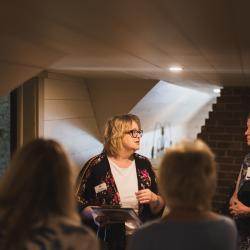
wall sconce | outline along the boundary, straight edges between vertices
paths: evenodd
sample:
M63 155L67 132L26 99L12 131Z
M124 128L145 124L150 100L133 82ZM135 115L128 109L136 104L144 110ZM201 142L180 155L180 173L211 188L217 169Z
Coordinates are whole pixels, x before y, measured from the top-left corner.
M158 122L155 125L154 131L153 140L151 152L151 157L152 159L156 157L157 155L158 154L164 151L166 144L166 137L165 124L162 124ZM172 144L171 135L171 128L170 124L168 125L169 129L169 133L170 145ZM160 133L158 132L160 129Z

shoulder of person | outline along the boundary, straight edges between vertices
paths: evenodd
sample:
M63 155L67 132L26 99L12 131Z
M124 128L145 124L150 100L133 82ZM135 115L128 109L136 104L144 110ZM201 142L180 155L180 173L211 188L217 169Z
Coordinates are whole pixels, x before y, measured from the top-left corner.
M160 219L156 219L156 220L149 221L143 224L132 236L134 238L140 239L138 238L140 238L145 240L145 236L153 234L158 232L158 227L160 223L161 225L161 221Z
M238 235L237 228L235 222L232 218L222 215L220 215L216 225L213 229L211 228L212 232L213 231L222 239L226 237L229 242L230 240L231 244L232 245L236 245ZM232 249L237 249L235 248L234 248Z
M85 234L80 235L76 235L74 236L75 250L87 250L91 249L94 250L98 250L100 249L100 245L99 242L96 237L94 233L89 229L88 232L85 228Z
M79 219L77 215L76 218L72 218L64 216L51 216L48 221L48 226L52 228L56 228L59 227L61 232L68 235L73 234L78 234L94 236L94 234L91 229L86 226L81 224L81 220Z
M63 241L68 241L69 245L73 246L74 244L74 249L79 249L83 250L92 249L98 249L98 242L94 233L91 229L83 225L81 225L77 220L76 222L72 221L66 219L66 220L59 221L60 229L60 230L62 234Z
M136 160L147 162L151 164L150 160L148 160L150 159L145 156L141 155L137 153L134 154L135 159L138 159Z
M147 230L148 229L154 228L156 226L157 228L157 225L162 223L162 219L161 218L157 218L159 219L156 219L149 221L146 222L139 228L143 230L143 229Z
M97 166L103 166L101 165L105 162L106 154L103 152L91 158L85 163L81 169L81 170L78 176L78 181L82 182L82 178L88 176L94 171L96 170L93 170L99 167Z
M218 219L224 222L225 224L235 227L235 221L231 218L227 216L223 215L218 215Z
M244 158L244 163L246 160L249 164L250 162L250 153L246 154Z
M87 250L91 249L95 250L99 249L99 244L94 233L91 229L86 226L82 225L64 225L65 228L64 229L67 235L69 235L71 231L71 233L73 238L72 241L74 241L75 247L74 249L84 250L86 249Z
M87 168L91 167L91 168L96 166L102 163L105 158L106 157L107 157L105 153L103 152L91 158L84 164L83 169L87 169Z
M33 228L31 233L32 237L31 241L27 241L27 247L24 249L37 249L40 247L36 246L42 242L46 247L48 243L54 240L58 241L64 248L77 250L98 249L98 243L95 236L94 232L90 229L83 225L81 225L80 219L74 219L67 217L54 215L49 217L47 221L42 223L39 223ZM39 242L34 241L34 239L39 238Z
M140 169L147 169L149 171L153 170L153 168L150 160L148 160L150 159L142 155L135 153L134 156L136 164L136 167Z
M68 235L73 234L77 234L86 236L89 235L91 237L95 237L93 232L91 231L92 230L83 225L78 225L63 223L60 224L60 225L62 232L65 232L63 233Z

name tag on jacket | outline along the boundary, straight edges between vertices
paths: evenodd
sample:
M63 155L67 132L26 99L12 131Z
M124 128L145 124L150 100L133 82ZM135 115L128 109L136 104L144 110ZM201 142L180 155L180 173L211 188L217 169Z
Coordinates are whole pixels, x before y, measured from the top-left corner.
M94 187L95 189L96 194L97 194L103 191L107 190L107 186L106 183L102 183Z

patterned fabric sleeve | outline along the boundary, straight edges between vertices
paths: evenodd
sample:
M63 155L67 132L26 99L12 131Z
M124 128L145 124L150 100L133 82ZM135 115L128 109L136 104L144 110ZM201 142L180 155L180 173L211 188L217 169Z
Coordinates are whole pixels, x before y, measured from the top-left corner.
M143 167L144 168L140 168L139 173L139 177L141 181L142 185L141 187L144 188L148 188L153 192L157 194L158 194L158 189L157 185L155 172L154 172L150 161L146 157L140 156L142 159L141 163Z
M240 189L243 185L246 180L247 170L250 165L250 154L247 154L244 158L241 168L240 178L239 191Z
M159 193L158 188L156 175L149 160L148 159L149 165L149 173L151 177L151 185L150 190L156 194L159 195ZM161 217L163 213L164 207L157 213L152 213L151 211L151 217L154 219Z
M158 195L158 189L156 180L156 176L153 170L151 163L148 158L145 157L140 155L136 154L136 158L138 159L137 164L137 168L139 185L139 189L143 189L148 188L153 192ZM147 204L140 204L139 207L139 215L140 219L144 222L154 219L158 218L162 215L163 211L163 209L157 213L156 214L152 212L149 205Z
M78 205L79 210L81 211L86 207L90 205L95 205L95 194L93 186L93 175L92 171L95 164L95 157L89 160L83 167L78 177L76 187L76 198Z
M151 164L149 160L148 159L149 164L148 162L149 166L149 173L151 177L152 182L151 183L151 191L155 193L156 194L160 194L158 193L158 189L157 182L155 172L154 172Z

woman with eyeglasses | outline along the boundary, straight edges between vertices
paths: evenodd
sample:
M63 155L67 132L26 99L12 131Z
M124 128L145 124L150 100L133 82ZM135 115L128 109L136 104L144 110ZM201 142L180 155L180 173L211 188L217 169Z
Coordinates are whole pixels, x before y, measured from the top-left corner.
M150 162L146 157L135 153L140 147L140 140L143 133L139 118L135 115L129 114L113 116L105 125L104 138L104 149L102 153L90 159L84 166L81 171L78 179L76 195L80 210L85 218L91 218L90 226L94 227L92 206L100 206L107 205L112 206L133 208L142 222L154 219L161 216L164 207L164 203L158 192L155 175ZM119 250L125 249L126 240L136 229L132 223L127 222L123 223L103 224L95 228L98 232L98 237L105 242L106 249ZM100 217L95 219L96 224L101 221Z

